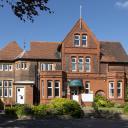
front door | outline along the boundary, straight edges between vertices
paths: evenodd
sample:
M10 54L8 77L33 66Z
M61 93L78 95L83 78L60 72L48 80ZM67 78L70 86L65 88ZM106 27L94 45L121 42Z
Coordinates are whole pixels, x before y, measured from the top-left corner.
M16 91L17 93L17 97L16 97L18 105L19 104L24 104L24 88L22 87L17 87Z
M74 100L78 102L79 102L78 89L79 88L73 87L75 88L71 88L71 94L72 100Z

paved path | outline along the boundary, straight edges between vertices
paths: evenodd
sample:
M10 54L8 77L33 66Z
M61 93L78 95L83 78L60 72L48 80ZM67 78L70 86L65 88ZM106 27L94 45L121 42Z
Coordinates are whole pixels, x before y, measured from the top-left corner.
M64 120L54 119L42 120L44 119L40 120L14 120L16 119L9 120L7 121L8 120L1 122L0 120L0 128L5 128L3 127L10 128L128 128L128 120L114 120L98 119L89 119L85 118L83 119L78 119Z

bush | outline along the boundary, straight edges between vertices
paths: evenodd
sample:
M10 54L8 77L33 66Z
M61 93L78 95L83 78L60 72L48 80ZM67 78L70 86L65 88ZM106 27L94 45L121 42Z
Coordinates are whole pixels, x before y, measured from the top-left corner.
M113 107L114 105L114 103L113 103L109 100L104 97L105 96L98 95L96 97L95 95L94 102L94 107L97 107L95 108L100 107Z
M31 115L32 111L31 112L31 107L30 107L26 105L17 105L15 106L16 110L16 113L17 117L21 118L22 116Z
M51 111L52 109L55 115L69 115L73 117L81 117L83 113L83 112L79 104L75 101L64 98L57 98L53 99L49 105L49 109L50 107Z
M2 101L1 100L0 98L0 110L3 110L4 109L4 105Z
M13 116L17 116L15 117L21 118L23 116L30 115L32 112L31 107L30 107L26 105L16 105L12 107L6 107L5 110L6 115Z
M17 117L16 112L16 108L14 107L6 107L5 110L5 114L9 116Z
M47 115L48 113L48 108L49 110L48 105L39 105L37 106L33 106L32 109L32 114L36 117L43 117Z
M128 114L128 103L126 103L124 107L124 113Z

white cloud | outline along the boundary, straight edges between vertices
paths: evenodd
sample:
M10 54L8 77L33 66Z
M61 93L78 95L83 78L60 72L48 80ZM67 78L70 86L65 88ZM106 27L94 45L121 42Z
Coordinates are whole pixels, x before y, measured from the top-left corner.
M120 1L116 2L116 6L117 6L121 8L128 9L128 0L127 1L119 2Z

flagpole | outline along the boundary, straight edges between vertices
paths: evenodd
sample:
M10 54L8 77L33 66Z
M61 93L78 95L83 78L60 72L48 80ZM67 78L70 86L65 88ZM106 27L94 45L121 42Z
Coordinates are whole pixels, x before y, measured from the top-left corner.
M82 5L80 5L80 30L82 27Z

